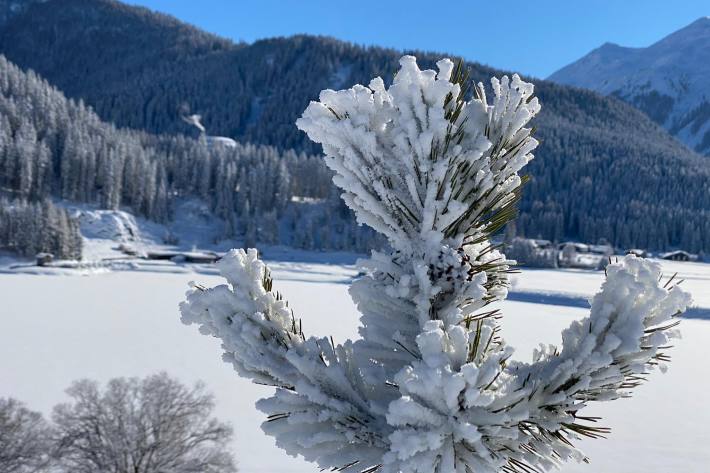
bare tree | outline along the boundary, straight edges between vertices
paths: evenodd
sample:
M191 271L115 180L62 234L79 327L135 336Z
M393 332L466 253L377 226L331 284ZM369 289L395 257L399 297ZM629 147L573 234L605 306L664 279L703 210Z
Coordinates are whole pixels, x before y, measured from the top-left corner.
M96 382L88 380L77 381L67 391L73 402L56 406L53 413L53 420L56 425L59 462L63 468L74 473L91 473L99 471L109 473L216 473L236 472L236 468L228 444L232 437L231 427L211 417L214 406L213 396L205 392L203 385L199 383L190 389L163 372L143 379L133 378L119 378L111 380L102 392Z
M20 402L11 398L0 398L0 473L27 473L39 471L43 467L47 465L50 458L51 443L49 426L40 413L29 410Z

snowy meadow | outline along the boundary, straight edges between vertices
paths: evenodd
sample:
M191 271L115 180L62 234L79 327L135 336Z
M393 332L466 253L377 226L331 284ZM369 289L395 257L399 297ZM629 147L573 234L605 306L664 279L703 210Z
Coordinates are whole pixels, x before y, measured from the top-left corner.
M144 376L163 370L187 383L202 379L217 398L216 415L236 428L233 449L242 473L304 473L318 471L313 465L286 455L259 428L265 417L253 405L271 390L238 377L230 365L219 362L219 340L202 336L180 323L177 304L182 298L191 280L209 287L223 282L222 278L203 271L193 272L190 266L170 265L155 269L60 275L0 274L0 296L3 302L0 314L0 397L11 396L23 400L29 407L49 414L53 405L66 400L64 391L73 380L88 377L103 382L118 376ZM636 389L633 399L594 405L589 413L603 418L602 424L613 429L607 440L585 440L580 446L591 459L590 465L567 463L560 471L572 473L628 473L705 472L710 458L707 448L710 414L705 401L710 382L704 359L710 340L710 320L687 319L680 325L683 338L671 352L673 359L666 374L654 373L650 382ZM604 273L572 270L524 270L514 277L511 297L503 303L503 335L517 349L515 357L527 360L538 343L559 343L559 332L574 318L583 318L589 311L574 305L598 289ZM270 261L276 289L284 293L304 322L304 333L331 333L337 343L357 336L358 314L348 294L349 283L358 275L353 265ZM710 265L664 262L664 272L687 280L682 284L694 295L700 316L710 311Z

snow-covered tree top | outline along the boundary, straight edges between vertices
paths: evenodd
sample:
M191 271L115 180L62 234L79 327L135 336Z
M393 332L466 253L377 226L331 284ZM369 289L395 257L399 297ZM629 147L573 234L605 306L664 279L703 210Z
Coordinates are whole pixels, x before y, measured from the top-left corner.
M360 339L336 345L331 337L305 337L300 320L275 288L267 268L254 251L234 250L217 263L228 284L209 289L194 285L181 307L183 322L199 324L201 332L221 338L225 358L242 375L275 388L275 395L257 404L268 416L263 428L288 452L335 471L406 473L530 473L549 469L569 459L586 460L572 443L582 436L599 437L607 431L579 413L588 403L626 396L648 370L667 361L668 340L676 336L674 320L690 302L689 296L669 281L662 286L659 266L630 255L608 266L606 281L591 302L590 317L573 323L562 333L563 347L541 347L530 364L512 361L512 350L500 336L499 311L488 306L506 296L511 263L488 238L513 216L521 182L518 172L528 162L537 143L526 124L540 110L531 85L516 77L491 80L494 97L489 104L483 84L474 86L474 98L468 101L466 73L447 59L438 63L439 72L419 69L414 58L406 55L390 88L377 77L366 87L321 92L320 102L312 102L296 124L322 146L344 199L360 220L386 236L392 248L360 263L366 274L352 285L351 294L361 313Z
M475 99L466 102L467 86L463 72L447 59L437 62L440 71L420 70L413 56L405 56L400 61L401 67L388 90L381 78L374 78L367 87L359 85L347 90L321 92L319 102L312 102L296 124L314 141L322 144L329 165L336 173L335 183L345 191L343 198L355 212L359 220L385 235L396 250L409 251L422 244L439 243L444 237L461 244L463 237L475 235L490 224L490 215L510 205L521 182L517 172L533 157L531 152L538 144L525 126L540 109L537 99L532 97L533 87L516 76L492 81L495 98L489 106L482 83L475 87Z

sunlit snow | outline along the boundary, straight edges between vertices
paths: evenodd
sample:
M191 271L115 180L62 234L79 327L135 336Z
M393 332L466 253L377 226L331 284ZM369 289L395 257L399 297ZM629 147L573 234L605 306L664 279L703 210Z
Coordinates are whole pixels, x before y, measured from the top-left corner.
M234 449L242 473L309 473L317 471L313 465L286 456L259 428L263 416L252 405L267 394L269 389L249 384L220 360L219 341L205 337L180 323L177 307L191 279L208 286L222 282L220 278L206 274L126 271L80 276L22 275L0 274L0 396L11 395L48 414L54 404L65 399L63 391L74 378L89 377L103 381L118 376L143 376L163 369L189 383L202 378L217 397L217 415L236 426ZM681 327L684 338L672 352L674 358L667 375L653 374L654 381L638 389L633 400L592 406L590 413L604 417L603 425L613 427L610 439L586 441L582 447L592 460L591 465L565 464L562 473L637 473L704 472L710 459L708 448L710 413L704 402L710 383L703 356L710 343L710 320L686 320ZM284 293L304 320L304 330L309 334L332 334L337 342L356 335L357 313L347 293L348 284L357 271L351 266L308 263L281 262L272 264L276 287ZM559 342L559 332L573 317L582 318L586 309L509 301L503 305L505 336L523 358L529 358L532 348L540 342ZM525 270L517 277L516 286L532 291L550 288L572 294L592 293L603 278L599 272ZM699 302L709 307L703 287L710 287L710 265L673 263L671 270L688 268L688 288Z

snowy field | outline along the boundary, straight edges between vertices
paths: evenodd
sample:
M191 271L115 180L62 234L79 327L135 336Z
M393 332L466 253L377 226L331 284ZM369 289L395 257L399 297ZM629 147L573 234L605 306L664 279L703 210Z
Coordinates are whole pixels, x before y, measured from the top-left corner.
M252 404L269 389L242 381L228 365L221 363L218 343L179 323L178 306L191 279L204 285L218 285L222 279L205 271L194 273L186 266L164 265L135 270L66 275L0 274L0 396L13 396L26 402L30 407L49 413L53 405L66 399L63 392L72 380L88 377L104 381L116 376L142 376L163 370L187 382L203 379L217 398L217 415L235 426L234 449L241 473L302 473L319 471L313 466L285 455L259 430L263 417ZM568 464L562 471L569 473L702 473L710 470L710 410L707 406L707 394L710 390L710 373L706 361L710 348L710 320L688 319L681 326L684 337L672 351L673 361L666 375L654 374L650 383L638 389L633 399L592 406L587 413L604 417L603 425L613 428L610 439L585 441L582 446L593 462L589 465ZM586 313L578 302L595 291L604 276L598 272L549 270L526 270L515 278L513 300L504 303L504 334L522 358L528 358L534 346L541 342L559 343L559 330ZM331 333L336 341L356 335L357 313L347 293L348 284L357 271L351 266L281 261L272 265L276 284L304 320L304 333ZM664 269L669 275L678 270L684 286L694 294L700 315L710 313L710 264L670 263Z

